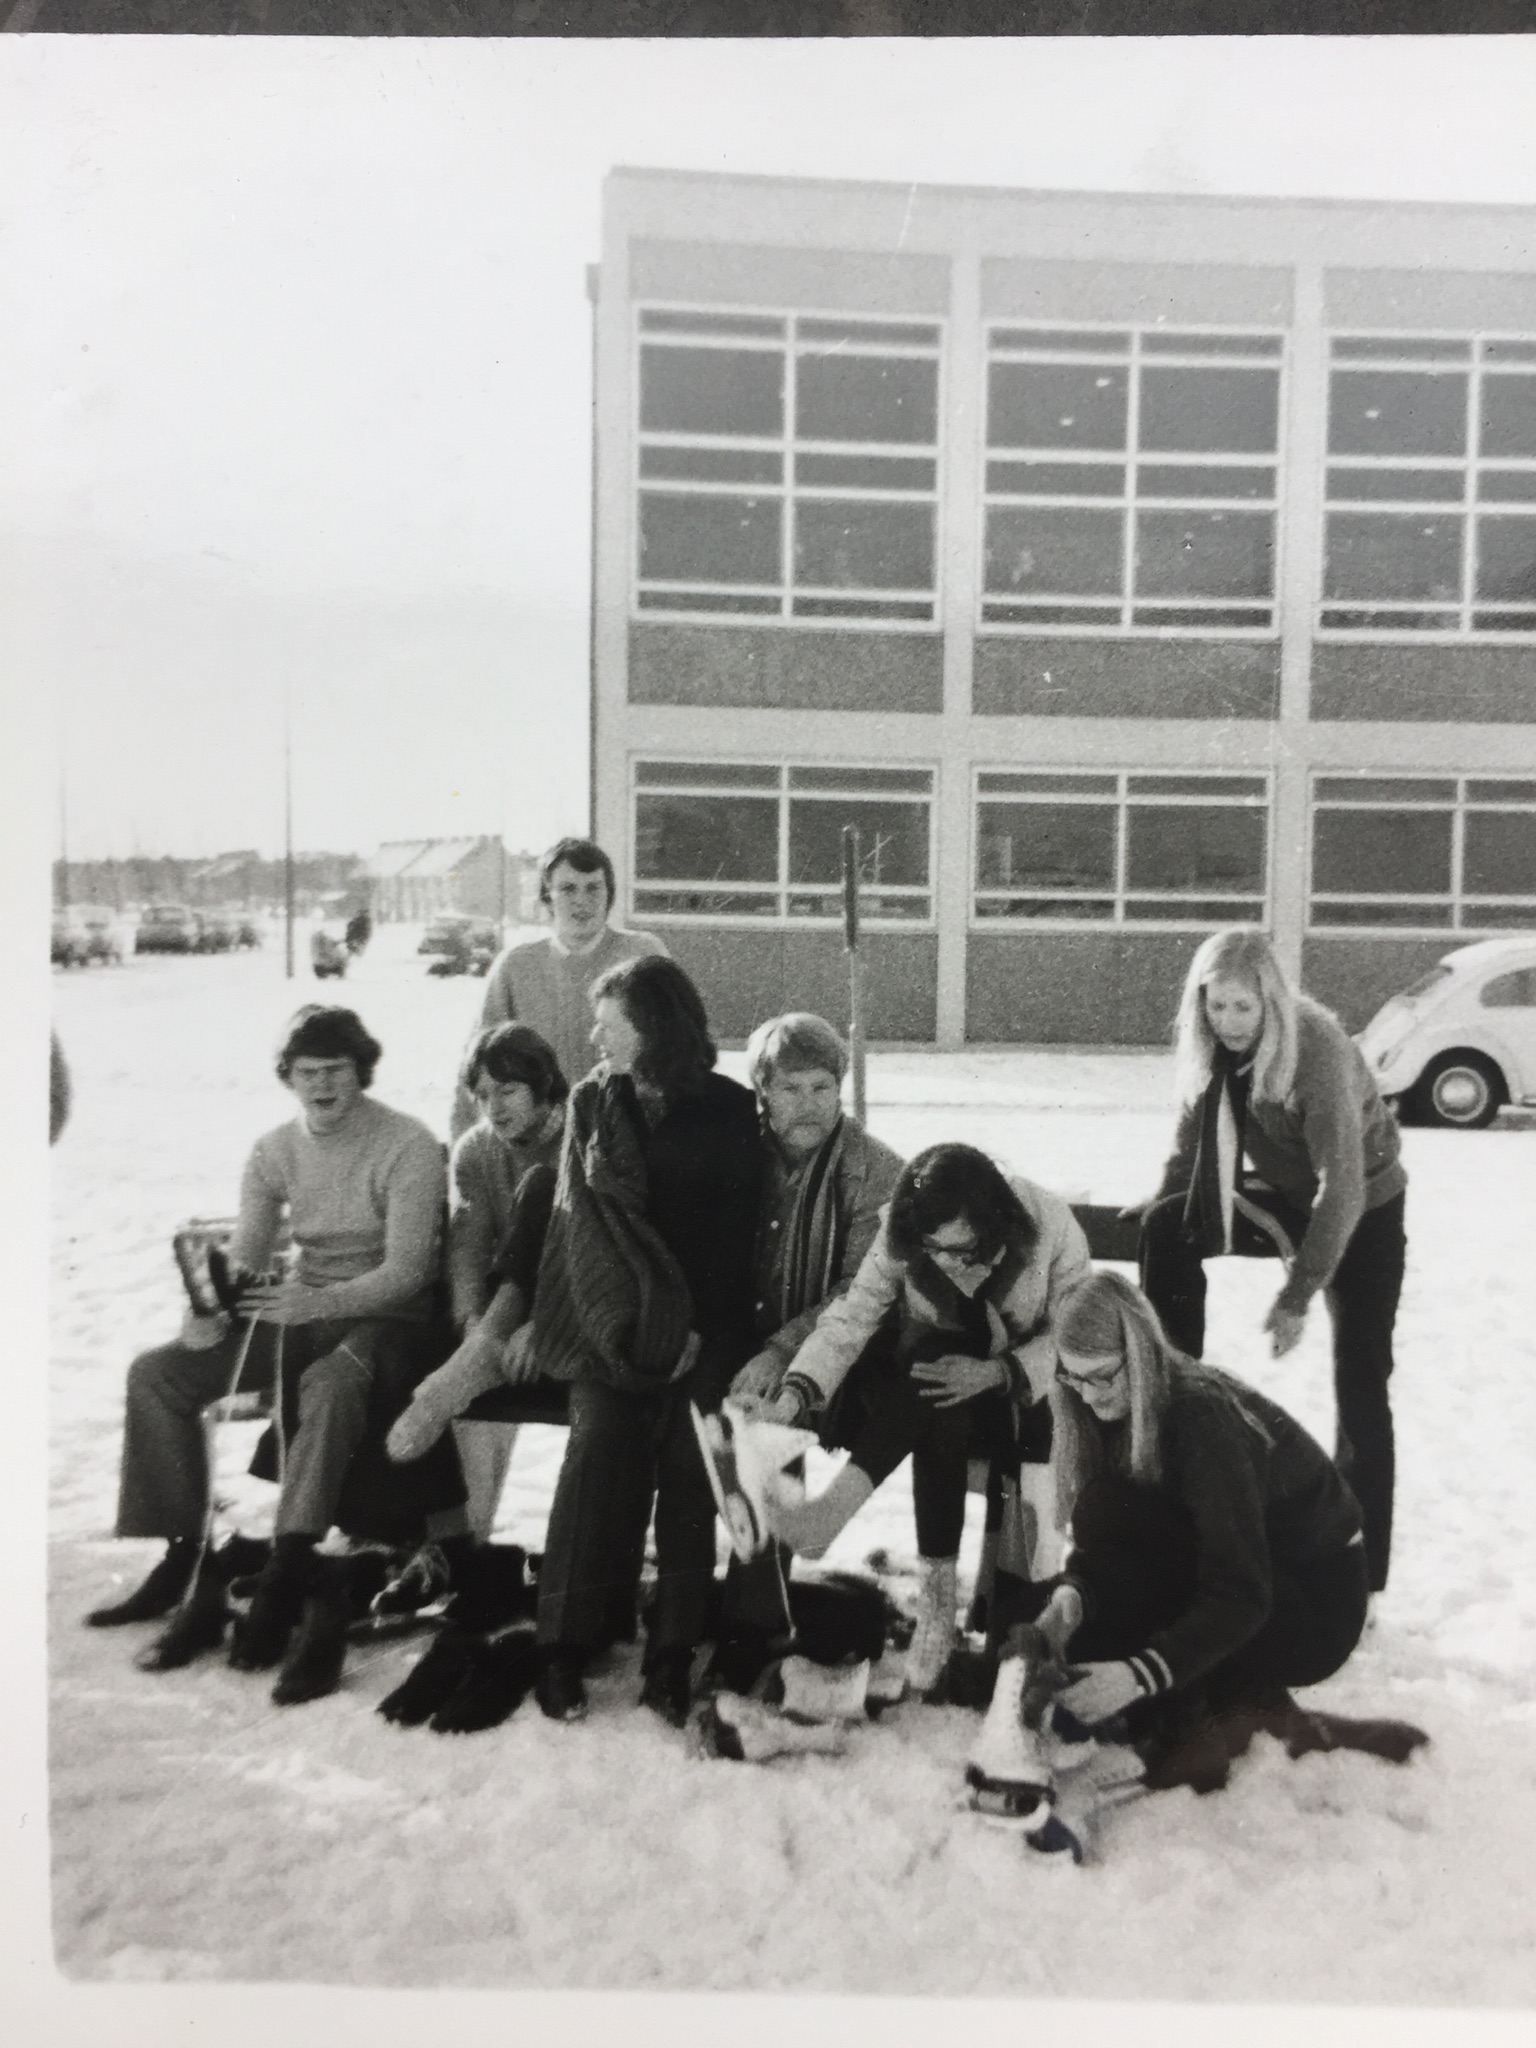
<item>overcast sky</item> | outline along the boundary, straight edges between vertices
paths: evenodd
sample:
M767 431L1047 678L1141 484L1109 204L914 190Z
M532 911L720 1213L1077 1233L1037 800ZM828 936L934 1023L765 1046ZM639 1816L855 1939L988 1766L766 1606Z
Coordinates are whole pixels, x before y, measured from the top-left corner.
M0 37L0 271L10 308L0 323L0 541L4 544L7 688L53 705L63 771L39 761L55 838L62 778L72 855L280 847L282 701L291 696L298 844L368 852L383 838L499 829L529 848L585 823L590 355L583 267L598 256L602 177L613 164L1014 185L1536 202L1536 41L592 44Z

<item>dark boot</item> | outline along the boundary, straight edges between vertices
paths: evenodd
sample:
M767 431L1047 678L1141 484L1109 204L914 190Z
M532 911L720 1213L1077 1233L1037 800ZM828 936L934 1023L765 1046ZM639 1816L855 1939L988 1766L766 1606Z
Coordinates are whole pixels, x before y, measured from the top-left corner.
M333 1562L317 1560L321 1567L303 1605L299 1623L271 1696L275 1705L303 1704L333 1692L338 1686L344 1665L348 1627L353 1614L344 1572Z
M640 1703L658 1714L672 1726L682 1729L688 1721L692 1695L691 1680L693 1653L689 1648L669 1647L657 1650L650 1655L644 1678Z
M308 1595L315 1582L318 1564L310 1537L284 1536L276 1540L270 1559L255 1580L249 1611L235 1623L229 1660L234 1669L267 1670L282 1660L288 1641L298 1623Z
M541 1711L552 1720L569 1722L584 1718L587 1711L587 1698L582 1679L586 1659L584 1652L562 1645L547 1645L540 1649L535 1691Z
M539 1664L538 1649L532 1627L517 1627L483 1644L480 1655L453 1693L432 1717L431 1728L438 1733L472 1733L498 1725L514 1713L534 1684Z
M199 1656L222 1645L229 1616L226 1595L226 1583L208 1559L163 1631L133 1659L138 1668L147 1672L162 1672L182 1668Z
M192 1537L178 1537L170 1540L164 1553L138 1587L121 1601L94 1609L85 1616L86 1625L98 1628L110 1628L164 1617L179 1605L190 1583L198 1559L199 1539Z
M449 1699L473 1669L480 1641L477 1635L452 1625L442 1629L423 1657L418 1660L401 1684L380 1702L377 1710L384 1718L406 1728L425 1724Z

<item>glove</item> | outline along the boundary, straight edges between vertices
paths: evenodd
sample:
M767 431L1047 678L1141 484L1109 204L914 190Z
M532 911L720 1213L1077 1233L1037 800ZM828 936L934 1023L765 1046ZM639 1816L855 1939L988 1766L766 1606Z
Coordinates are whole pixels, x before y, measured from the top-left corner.
M1072 1680L1057 1696L1059 1702L1080 1722L1090 1728L1112 1718L1145 1693L1129 1662L1105 1661L1072 1667Z

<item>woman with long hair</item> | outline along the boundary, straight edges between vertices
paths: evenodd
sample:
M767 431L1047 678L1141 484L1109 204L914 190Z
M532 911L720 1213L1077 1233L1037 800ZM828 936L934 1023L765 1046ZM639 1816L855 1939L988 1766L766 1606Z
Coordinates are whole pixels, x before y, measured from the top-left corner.
M649 954L614 965L593 984L594 1042L601 1063L571 1094L558 1186L534 1296L530 1343L539 1371L570 1382L570 1432L552 1506L539 1584L540 1706L553 1719L575 1719L586 1710L582 1673L590 1654L611 1636L608 1617L632 1594L653 1497L658 1581L644 1661L643 1703L680 1727L689 1713L692 1655L707 1631L715 1562L714 1502L695 1439L688 1406L712 1411L755 1349L754 1252L763 1158L754 1093L714 1071L716 1051L700 995L683 969L665 955Z
M1338 1424L1336 1458L1361 1503L1372 1590L1385 1586L1389 1565L1394 1483L1394 1437L1387 1384L1393 1367L1392 1338L1405 1261L1404 1202L1406 1184L1397 1128L1356 1045L1328 1010L1292 989L1264 932L1240 926L1215 934L1200 946L1191 963L1178 1014L1175 1057L1180 1109L1174 1144L1157 1193L1142 1211L1140 1282L1175 1346L1194 1359L1203 1354L1207 1258L1226 1254L1281 1257L1287 1275L1264 1322L1277 1358L1298 1343L1312 1297L1323 1294L1331 1316Z
M1223 1711L1292 1709L1287 1688L1315 1684L1340 1669L1360 1637L1368 1607L1367 1571L1358 1505L1326 1453L1284 1409L1226 1373L1187 1358L1170 1343L1145 1297L1119 1274L1096 1272L1062 1301L1057 1311L1052 1464L1057 1517L1071 1544L1065 1573L1047 1589L1016 1584L998 1598L1003 1654L991 1708L970 1768L973 1787L1027 1784L1040 1761L1021 1715L1031 1660L1043 1644L1074 1667L1058 1703L1090 1730L1126 1715L1125 1733L1150 1737L1165 1755Z
M907 1686L920 1697L940 1686L957 1634L957 1569L969 1460L974 1451L1040 1464L1049 1454L1048 1416L1043 1404L1056 1366L1050 1314L1062 1293L1089 1272L1086 1241L1066 1202L1033 1182L1007 1176L985 1153L964 1144L939 1144L920 1153L901 1172L879 1233L845 1294L830 1301L791 1363L777 1397L762 1411L771 1422L812 1425L832 1412L832 1440L849 1448L849 1459L825 1493L801 1504L770 1500L767 1515L775 1535L803 1554L819 1556L880 1484L911 1454L920 1569L918 1625L908 1657ZM847 1382L859 1398L856 1413L839 1415L834 1401Z

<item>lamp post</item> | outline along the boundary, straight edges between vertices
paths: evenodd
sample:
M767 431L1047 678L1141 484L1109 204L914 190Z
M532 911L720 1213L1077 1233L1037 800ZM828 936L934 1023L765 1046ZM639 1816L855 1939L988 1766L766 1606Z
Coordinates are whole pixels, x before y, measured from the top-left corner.
M285 823L284 856L285 930L285 974L287 979L293 979L295 971L294 939L295 889L292 819L291 696L289 687L285 683L284 702L284 805Z

